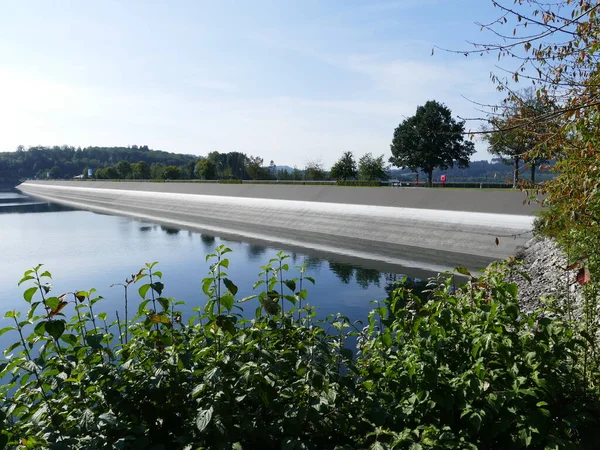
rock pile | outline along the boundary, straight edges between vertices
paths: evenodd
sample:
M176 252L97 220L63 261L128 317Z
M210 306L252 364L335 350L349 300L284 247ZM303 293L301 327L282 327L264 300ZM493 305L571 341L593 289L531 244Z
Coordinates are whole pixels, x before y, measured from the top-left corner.
M541 306L540 297L554 298L567 316L572 319L580 316L583 302L582 287L576 281L578 269L567 270L568 262L565 254L552 239L535 237L518 248L515 255L516 259L522 261L523 265L517 268L530 276L531 282L516 272L510 273L509 280L515 282L519 288L519 297L525 311L530 312Z

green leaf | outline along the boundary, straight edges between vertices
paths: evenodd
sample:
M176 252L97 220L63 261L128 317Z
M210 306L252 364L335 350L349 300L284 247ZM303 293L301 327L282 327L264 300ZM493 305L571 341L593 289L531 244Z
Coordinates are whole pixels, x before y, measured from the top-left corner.
M464 267L463 267L460 266L455 268L455 271L463 275L471 277L472 276L470 272Z
M381 335L381 336L383 344L387 347L390 347L392 344L392 338L389 332L387 332Z
M28 319L32 319L38 306L42 303L40 302L33 302L31 305L29 312L28 310L28 316L27 314Z
M295 296L291 295L285 295L283 298L287 300L295 306L297 302L297 300Z
M92 334L90 335L86 335L85 338L87 344L93 349L100 349L101 347L102 335L100 334Z
M98 316L99 319L105 321L107 317L107 316L106 312L101 312L103 313L99 313Z
M153 282L151 286L154 291L159 295L161 295L164 288L164 284L160 282Z
M46 321L39 321L34 328L34 333L41 336L45 334L46 330Z
M34 278L33 276L27 275L26 275L18 282L18 286L19 286L23 283L29 280L33 280Z
M192 398L195 398L205 389L206 385L207 384L202 383L198 385L194 387L194 388L192 391Z
M16 330L15 329L14 327L6 327L1 329L0 330L0 336L1 336L7 332L12 330Z
M314 278L309 276L305 276L304 278L308 281L312 283L314 286L315 282Z
M302 300L306 300L308 294L308 290L304 289L300 291L299 290L298 295L297 293L298 297L302 299Z
M51 273L48 271L44 271L40 276L40 278L45 277L52 278Z
M57 297L48 297L45 301L46 306L50 309L53 310L57 309L59 305L61 300Z
M211 287L213 283L213 278L204 278L203 281L202 286L202 290L204 294L210 297L212 295L212 291Z
M16 313L13 309L13 311L8 311L6 312L4 317L7 318L14 318L16 317Z
M295 292L296 288L296 284L294 280L284 280L284 284L293 292Z
M345 358L349 360L353 360L354 356L354 354L352 350L344 347L344 348L341 349L341 355Z
M53 337L54 339L58 339L63 333L65 329L65 320L48 320L46 323L45 328L49 335Z
M86 408L83 412L80 418L79 425L85 430L91 430L93 427L95 422L94 413L88 408Z
M258 297L257 295L250 295L252 296L245 297L238 301L238 303L243 303L249 301Z
M37 292L38 288L36 287L32 287L28 289L23 293L24 300L25 299L30 304L33 297L33 295Z
M78 337L73 334L64 334L61 336L61 340L62 340L68 344L73 345L75 345L78 341Z
M150 284L145 284L141 286L140 287L138 291L141 298L145 299L147 293L150 287Z
M227 310L231 310L232 309L235 302L233 295L226 295L222 297L221 298L221 302L222 306L226 308Z
M99 419L105 422L109 425L113 426L117 425L117 419L115 415L111 412L106 412L108 413L104 413L99 416Z
M224 259L219 262L220 267L221 266L227 268L229 268L229 261L228 259Z
M236 295L238 291L238 287L230 280L226 278L223 281L228 290L235 296Z
M200 410L196 419L196 423L197 427L200 432L204 431L210 422L212 418L213 412L213 407L211 406L210 408L206 409L202 409Z
M152 314L148 317L152 323L161 323L166 325L172 328L172 324L170 319L168 316L160 314Z
M478 432L481 427L482 422L482 418L480 414L478 413L474 413L469 417L469 422L473 427Z
M162 297L160 297L156 299L160 304L162 306L163 310L168 310L170 306L170 300L166 298Z
M138 315L141 315L145 313L147 304L150 302L150 299L148 299L141 302L138 308Z
M519 311L518 307L515 303L511 303L507 305L506 304L505 310L508 315L514 320L518 317Z

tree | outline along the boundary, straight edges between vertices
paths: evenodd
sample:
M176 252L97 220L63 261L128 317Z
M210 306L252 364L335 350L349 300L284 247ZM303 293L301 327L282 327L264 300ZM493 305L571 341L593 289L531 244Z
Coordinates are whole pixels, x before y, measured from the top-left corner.
M128 161L124 160L122 160L117 163L115 167L119 175L119 178L124 179L126 179L131 178L132 174L132 169L131 165Z
M471 141L463 141L464 121L458 122L452 118L450 109L437 101L429 101L423 106L419 106L415 115L403 121L395 130L391 148L392 156L389 161L394 165L400 168L406 167L415 172L420 169L428 175L428 186L432 186L434 168L446 169L457 164L459 168L468 167L470 156L475 152L474 145Z
M195 168L195 172L197 176L201 179L206 180L212 180L216 179L217 175L217 169L215 164L211 159L205 158L206 159L201 159L196 163Z
M150 174L152 179L160 179L164 178L164 175L165 165L161 163L152 163L150 167Z
M177 166L169 165L171 166L167 166L164 170L164 178L170 180L176 180L180 178L180 171L178 167Z
M352 151L345 151L342 156L332 167L330 173L331 178L339 180L345 180L357 177L357 167Z
M132 171L134 179L140 179L145 180L151 178L150 167L145 161L140 161L137 163L132 164Z
M358 177L362 180L367 181L382 180L386 180L389 178L388 173L388 168L384 161L384 155L374 158L371 153L367 153L359 159Z
M181 179L194 179L195 177L195 161L189 161L184 165L180 167L180 173Z
M306 180L310 180L315 181L322 180L326 178L326 173L323 167L323 163L319 160L309 160L306 165L305 170L305 176Z
M277 169L273 159L272 161L271 159L269 166L269 174L271 179L276 179L277 177Z
M55 165L48 171L49 177L50 178L55 179L60 177L61 173L61 170L59 166Z
M301 180L303 176L302 171L295 166L294 167L292 171L292 177L294 181L297 180Z
M540 123L529 120L537 115L551 111L549 103L540 96L536 96L533 89L527 89L514 96L500 114L491 115L489 119L490 126L484 129L490 132L484 136L489 145L488 149L490 153L500 157L504 163L509 163L513 165L513 188L518 187L521 162L527 162L531 167L531 182L535 183L535 167L544 160L530 156L537 144L538 136L546 132L547 123Z
M255 180L268 179L268 171L263 166L263 158L251 156L247 158L245 170L250 177Z

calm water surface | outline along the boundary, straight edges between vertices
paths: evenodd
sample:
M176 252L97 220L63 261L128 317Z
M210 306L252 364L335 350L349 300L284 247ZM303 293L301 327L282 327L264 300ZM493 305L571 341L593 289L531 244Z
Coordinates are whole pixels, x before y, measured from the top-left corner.
M209 268L204 256L221 244L231 247L229 276L239 287L238 298L259 293L252 288L260 270L281 248L270 247L249 242L236 242L191 231L174 229L130 218L98 214L37 201L17 194L0 192L0 315L11 309L27 310L21 293L29 286L16 286L24 271L40 263L53 274L53 294L96 288L105 299L99 305L100 310L113 314L123 309L122 288L109 286L122 282L148 262L159 261L158 268L163 272L164 296L186 301L188 315L192 308L206 303L200 285ZM386 299L386 288L397 278L411 274L409 269L390 270L387 274L368 264L359 266L348 265L348 261L327 259L308 253L288 252L290 267L307 263L307 274L317 279L314 286L307 284L309 291L308 303L318 307L319 316L340 312L354 320L365 319L372 306L369 301ZM249 302L245 304L245 315L252 316L257 304ZM139 303L136 288L130 298L133 304ZM297 270L290 269L290 278L297 275ZM0 338L0 347L6 343L5 335ZM8 324L0 318L0 328Z

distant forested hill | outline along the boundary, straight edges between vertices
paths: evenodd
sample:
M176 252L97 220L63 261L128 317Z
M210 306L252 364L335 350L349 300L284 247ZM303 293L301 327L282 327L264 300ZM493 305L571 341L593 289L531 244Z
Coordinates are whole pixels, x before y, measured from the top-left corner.
M172 153L158 150L152 150L145 146L134 146L128 147L94 147L78 148L67 146L42 147L42 146L26 148L20 147L14 152L6 152L0 153L0 184L11 184L15 185L21 180L27 178L45 178L49 172L52 178L70 178L82 174L85 169L91 168L95 170L114 165L121 161L132 163L143 161L149 165L156 164L181 167L195 163L198 158L197 156Z

